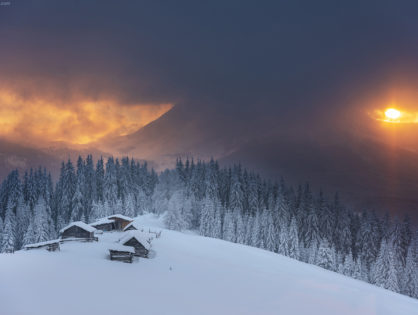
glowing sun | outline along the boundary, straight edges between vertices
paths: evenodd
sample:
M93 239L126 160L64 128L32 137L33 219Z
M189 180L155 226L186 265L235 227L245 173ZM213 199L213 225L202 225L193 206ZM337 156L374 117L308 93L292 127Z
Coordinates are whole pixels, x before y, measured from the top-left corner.
M392 108L390 108L385 111L385 115L388 119L392 120L396 120L400 118L401 116L401 112L399 110Z

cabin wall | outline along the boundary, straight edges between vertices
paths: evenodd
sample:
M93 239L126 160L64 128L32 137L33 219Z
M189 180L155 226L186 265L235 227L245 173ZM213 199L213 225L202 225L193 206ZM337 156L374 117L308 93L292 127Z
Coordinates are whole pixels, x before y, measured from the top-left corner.
M115 229L119 230L123 230L126 226L132 222L133 221L129 221L115 217L107 217L110 219L115 221Z
M94 236L94 234L95 233L86 231L77 226L73 226L61 233L61 238L73 238L71 237L78 238L85 238L87 239L95 237Z
M144 257L148 257L148 253L149 251L139 242L134 238L131 238L131 239L124 243L123 245L127 246L131 246L135 248L135 256Z
M115 229L114 224L112 223L103 223L105 224L95 225L94 227L99 230L106 231L111 231Z

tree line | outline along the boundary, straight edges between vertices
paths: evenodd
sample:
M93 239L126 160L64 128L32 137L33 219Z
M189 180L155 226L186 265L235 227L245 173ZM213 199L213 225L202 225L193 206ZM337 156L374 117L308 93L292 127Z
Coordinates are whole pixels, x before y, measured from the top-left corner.
M59 229L73 221L93 222L99 218L116 213L133 217L146 212L152 212L162 215L168 228L176 230L196 230L202 235L265 249L403 294L418 298L418 230L412 227L408 216L401 220L387 216L380 217L373 211L355 211L343 205L337 194L329 201L321 191L315 195L309 185L300 185L296 189L282 180L278 182L269 181L239 165L223 168L214 159L208 162L178 159L175 167L158 174L146 165L125 157L120 160L110 157L105 161L101 158L95 163L90 155L85 159L79 157L75 167L70 160L62 164L59 179L55 185L46 169L28 170L21 179L17 170L11 172L0 187L0 251L17 250L26 244L57 238Z

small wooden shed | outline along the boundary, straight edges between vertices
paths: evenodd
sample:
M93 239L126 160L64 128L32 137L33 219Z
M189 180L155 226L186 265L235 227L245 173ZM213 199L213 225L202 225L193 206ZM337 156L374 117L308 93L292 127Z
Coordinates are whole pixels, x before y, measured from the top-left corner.
M151 244L152 239L153 239L149 234L138 231L132 230L131 231L127 231L124 236L120 239L120 244L121 244L125 246L131 246L135 248L135 254L133 255L140 257L148 258L148 256Z
M115 220L111 220L107 218L103 218L95 222L88 224L91 226L97 229L98 230L106 231L110 231L115 230Z
M96 240L98 239L94 236L94 232L97 230L95 228L81 221L75 221L77 222L73 222L67 226L60 230L60 236L62 240L69 240L73 239L78 240L84 240L91 241Z
M134 248L130 246L126 246L119 244L115 244L109 248L110 260L114 260L132 263L133 257L135 253L135 249Z
M60 240L56 239L58 240L53 240L42 242L31 244L25 245L24 248L26 250L36 249L41 248L45 248L49 251L53 251L60 250L60 245L59 247Z
M119 214L113 214L115 215L108 216L107 219L116 221L115 222L115 229L118 230L123 230L126 226L132 222L133 222L133 219L129 217Z

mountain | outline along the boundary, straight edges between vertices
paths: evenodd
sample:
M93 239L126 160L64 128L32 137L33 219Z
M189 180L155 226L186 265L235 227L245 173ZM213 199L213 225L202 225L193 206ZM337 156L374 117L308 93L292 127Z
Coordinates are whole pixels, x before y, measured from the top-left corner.
M4 139L0 139L0 178L4 179L12 169L18 169L21 173L31 167L36 168L40 166L46 167L50 170L59 170L61 160L56 156L48 152L46 152L40 149L18 144Z
M338 191L344 200L360 211L365 207L375 209L381 212L406 213L418 220L416 209L418 202L418 152L382 142L376 131L369 128L364 128L349 122L349 129L337 126L325 127L316 122L295 123L295 119L277 116L261 123L256 113L252 122L212 110L201 113L194 111L192 107L176 106L160 118L134 133L126 136L108 140L101 146L103 150L115 150L119 153L155 161L158 170L173 165L175 158L189 156L206 159L213 157L219 159L222 164L227 165L240 162L270 178L277 179L284 177L287 181L296 185L309 181L312 187L317 191L321 188L331 195ZM363 125L371 125L366 120Z
M54 178L57 178L62 161L64 161L70 158L75 162L79 155L84 156L84 157L91 153L94 158L110 156L110 154L96 149L90 146L86 147L81 146L75 147L66 143L52 143L43 147L37 147L24 144L20 144L10 141L11 140L0 139L0 180L4 179L13 169L18 169L22 175L27 169L33 168L44 167L51 173Z
M197 113L192 107L182 105L178 105L159 118L134 133L124 136L104 140L95 144L95 145L103 150L111 152L115 152L120 155L131 155L141 159L154 160L158 165L160 169L173 165L173 161L180 156L189 156L193 155L196 158L208 159L211 157L218 157L227 155L235 149L238 145L244 141L245 137L240 128L233 129L237 124L229 122L229 117L225 117L208 108Z
M153 314L285 314L356 314L403 315L416 314L418 300L405 296L267 251L224 241L198 236L191 232L183 233L164 229L160 219L150 214L136 218L136 223L147 230L162 231L161 237L152 241L152 259L138 258L131 264L108 260L108 248L114 246L123 232L105 233L99 236L99 242L65 242L59 252L48 252L42 249L0 255L0 295L2 299L0 306L1 313L10 315L21 314L94 314L138 313Z

